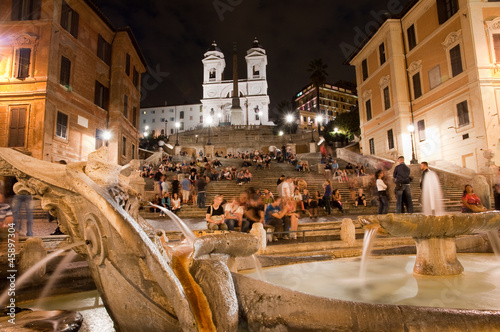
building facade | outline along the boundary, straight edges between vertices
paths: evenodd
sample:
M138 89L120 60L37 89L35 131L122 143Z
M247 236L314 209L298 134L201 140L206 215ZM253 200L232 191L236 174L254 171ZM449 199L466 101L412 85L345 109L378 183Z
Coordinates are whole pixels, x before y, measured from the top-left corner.
M254 40L252 47L248 50L245 58L247 66L247 79L238 79L238 94L240 98L240 105L243 111L243 116L242 121L244 125L274 125L269 119L269 106L270 100L267 93L268 87L266 75L267 57L265 49L259 44L257 40ZM214 125L220 121L223 124L231 124L231 113L233 84L233 80L224 80L223 73L226 66L224 55L218 46L214 42L209 50L205 53L202 61L204 70L202 107L204 121L203 126Z
M397 19L388 19L361 49L351 57L350 64L355 66L360 101L361 147L364 154L371 154L394 159L399 155L430 162L444 160L477 171L490 164L491 151L495 154L493 162L500 164L500 5L497 1L470 0L421 0L415 2Z
M294 107L299 117L299 127L304 129L313 127L317 128L319 122L325 124L334 119L337 115L354 109L357 105L356 87L339 81L336 85L325 83L319 87L319 109L317 101L318 98L317 89L312 83L294 95Z
M154 136L163 135L169 136L175 134L177 131L182 132L197 129L203 127L203 113L202 104L191 104L189 105L164 106L141 108L140 123L141 136L144 136L145 134Z
M137 157L139 132L140 76L145 71L146 63L129 28L116 29L90 0L8 0L0 2L0 11L5 19L0 24L0 133L0 146L17 148L29 152L36 158L51 161L83 161L88 154L104 144L109 144L109 161L125 164ZM108 130L111 136L104 135Z

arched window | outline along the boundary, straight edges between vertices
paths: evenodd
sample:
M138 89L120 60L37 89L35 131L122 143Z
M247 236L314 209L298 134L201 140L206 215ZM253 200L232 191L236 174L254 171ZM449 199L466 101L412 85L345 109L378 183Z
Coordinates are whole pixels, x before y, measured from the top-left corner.
M209 75L209 80L213 81L214 80L216 79L216 70L217 69L213 68L211 70L210 68Z

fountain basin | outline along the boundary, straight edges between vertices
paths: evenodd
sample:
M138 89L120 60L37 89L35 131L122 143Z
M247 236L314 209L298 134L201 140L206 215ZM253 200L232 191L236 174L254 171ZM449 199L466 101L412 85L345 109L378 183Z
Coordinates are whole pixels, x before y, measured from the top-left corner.
M500 212L487 212L472 214L461 214L437 216L416 214L396 214L361 216L357 218L364 227L370 228L379 226L386 234L398 237L413 237L416 244L417 256L413 270L415 274L434 276L445 276L461 274L464 270L456 255L456 247L455 240L456 236L488 231L500 228Z

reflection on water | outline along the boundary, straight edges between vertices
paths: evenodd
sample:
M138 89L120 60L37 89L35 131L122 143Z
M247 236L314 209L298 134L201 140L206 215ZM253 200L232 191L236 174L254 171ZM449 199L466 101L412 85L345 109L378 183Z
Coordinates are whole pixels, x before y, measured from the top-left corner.
M91 291L59 296L50 297L41 300L28 302L19 303L20 307L28 308L36 310L65 310L78 311L83 315L84 319L80 332L113 332L115 331L113 322L109 316L97 291Z
M377 257L370 259L365 281L361 282L359 276L360 262L359 258L337 260L325 262L316 262L269 268L264 269L265 281L313 295L351 301L392 304L471 309L489 309L500 310L500 266L494 255L488 254L460 254L458 258L466 270L462 275L453 277L442 277L414 276L412 271L416 256L403 256ZM256 273L251 271L244 273L257 279Z

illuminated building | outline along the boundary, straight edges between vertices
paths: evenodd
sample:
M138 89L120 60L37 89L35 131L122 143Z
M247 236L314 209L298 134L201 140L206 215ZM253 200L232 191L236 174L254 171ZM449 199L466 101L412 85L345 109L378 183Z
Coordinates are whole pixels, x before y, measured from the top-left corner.
M340 81L334 85L326 83L319 86L319 112L317 106L317 91L315 86L310 84L294 95L294 107L300 119L299 126L304 129L312 126L317 129L318 121L318 115L321 115L320 120L324 124L334 119L339 114L354 109L357 105L356 86L351 83Z
M63 160L78 161L86 157L88 153L107 143L110 148L109 160L124 164L137 156L139 134L138 129L140 94L140 76L145 70L145 61L129 28L116 29L90 0L7 0L0 3L0 10L3 20L0 24L0 133L0 146L17 148L29 152L36 158L52 161ZM106 129L110 131L109 141L104 142Z
M410 159L430 162L444 160L474 170L478 170L488 165L487 152L495 153L494 162L500 165L500 104L500 3L492 1L468 0L421 0L412 2L402 13L400 17L387 19L373 36L352 55L348 62L355 67L360 101L361 147L363 153L394 159L400 154Z

